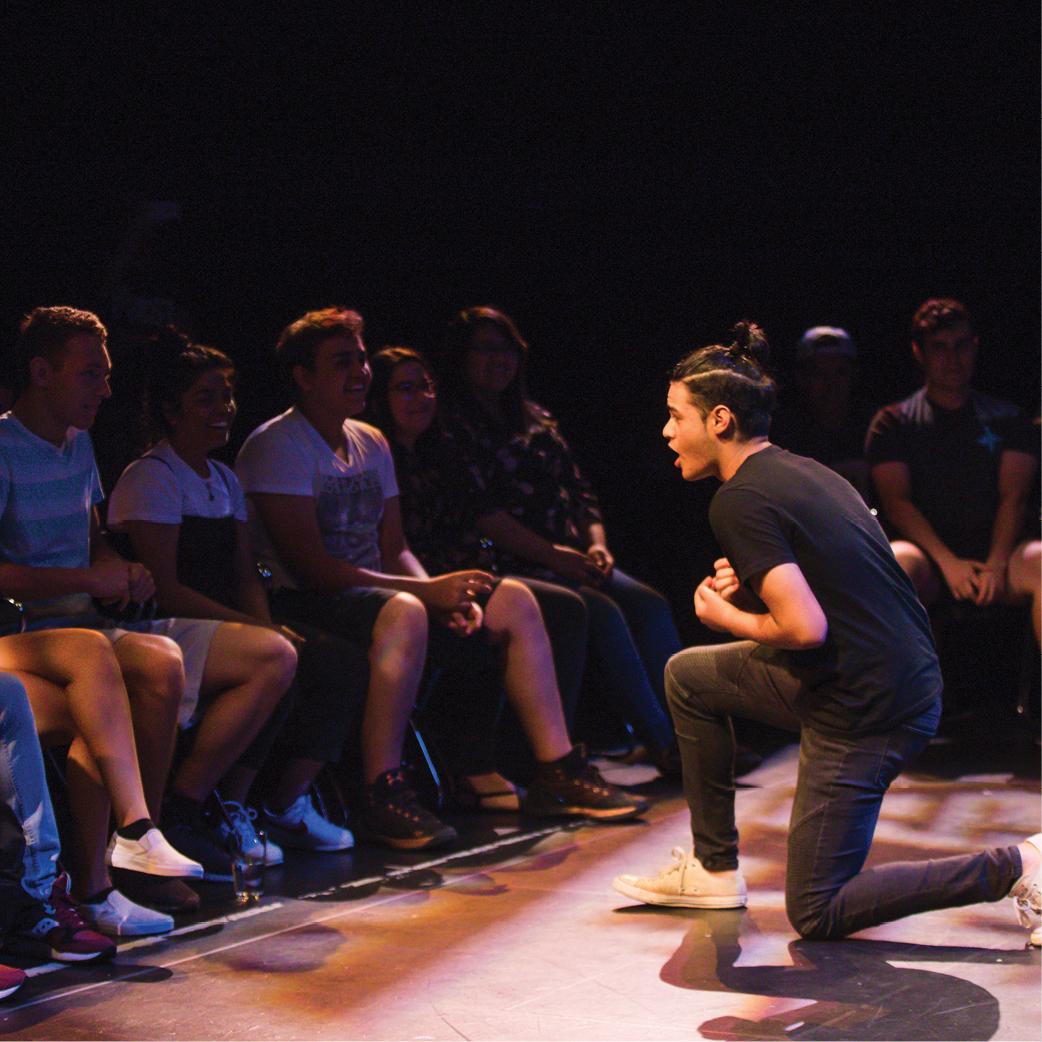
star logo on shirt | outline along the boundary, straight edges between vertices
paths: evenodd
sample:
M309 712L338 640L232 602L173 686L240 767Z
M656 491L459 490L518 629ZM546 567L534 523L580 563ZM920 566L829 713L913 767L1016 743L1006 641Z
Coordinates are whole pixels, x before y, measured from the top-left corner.
M988 449L989 453L994 454L1001 443L1001 439L998 435L994 433L988 425L984 425L982 436L977 439L977 443Z

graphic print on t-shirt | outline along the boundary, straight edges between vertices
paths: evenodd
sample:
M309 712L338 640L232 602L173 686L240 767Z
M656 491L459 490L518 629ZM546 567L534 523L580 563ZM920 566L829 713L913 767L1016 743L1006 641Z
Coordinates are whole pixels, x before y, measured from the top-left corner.
M317 481L316 512L327 551L334 557L352 562L361 567L378 568L380 562L372 560L372 552L376 544L377 531L384 504L384 492L377 470L366 470L359 474L349 475L320 474Z

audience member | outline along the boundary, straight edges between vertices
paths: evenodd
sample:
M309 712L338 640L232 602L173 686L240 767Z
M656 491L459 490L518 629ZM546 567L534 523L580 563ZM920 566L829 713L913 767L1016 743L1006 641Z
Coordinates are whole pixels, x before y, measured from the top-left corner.
M278 342L279 360L294 383L296 405L254 431L239 453L238 470L255 512L261 541L279 585L274 602L285 614L370 643L371 680L363 733L380 738L363 749L367 829L379 840L396 846L421 847L449 841L455 833L421 806L399 766L406 714L415 700L429 650L431 662L454 673L455 706L443 699L438 709L459 719L457 761L477 802L490 795L513 796L509 782L495 771L491 743L498 707L492 657L483 636L491 632L505 647L507 688L541 760L546 761L529 796L548 811L618 816L637 814L644 806L604 782L568 742L549 653L537 608L520 586L496 586L490 573L470 568L429 578L405 542L392 457L381 432L352 418L364 410L371 377L362 336L362 318L350 310L332 308L304 315L285 329Z
M59 840L33 717L25 689L16 677L0 673L0 942L8 949L62 962L77 962L112 956L116 950L113 942L89 929L79 908L69 894L69 876L58 871ZM0 965L0 1000L13 993L27 979L24 971Z
M401 499L403 528L408 545L428 573L441 574L469 566L485 566L499 572L494 546L477 531L478 520L501 511L475 478L462 455L459 442L440 420L436 381L428 360L408 347L383 348L371 361L373 376L368 412L374 424L386 434L393 454ZM566 587L531 579L525 582L536 595L551 643L566 721L572 721L580 693L587 647L586 609L580 596Z
M488 512L470 474L455 454L453 443L435 421L436 401L434 379L428 363L417 351L403 347L391 347L374 356L372 415L388 436L394 458L400 493L403 539L420 568L415 574L425 575L454 554L444 544L458 535L473 546L473 528L465 522ZM632 814L635 802L619 794L609 799L604 781L594 774L576 776L572 792L553 790L551 765L569 753L571 746L560 704L547 635L534 593L516 580L505 579L498 583L484 610L484 625L495 644L505 646L507 694L530 742L538 764L523 805L529 813L551 813L565 808L599 818ZM415 532L422 548L417 551L408 536ZM579 765L578 753L571 760Z
M113 648L103 635L85 628L27 632L0 637L0 670L18 675L26 689L42 743L67 745L66 770L68 797L73 825L70 864L77 894L82 897L87 916L104 932L117 935L160 933L172 929L173 921L168 915L135 904L111 885L103 839L105 826L92 828L99 803L106 813L111 799L117 827L109 855L114 867L158 877L201 876L202 867L174 850L150 820L139 770L130 704Z
M658 592L630 577L614 564L597 495L580 470L554 416L526 396L527 345L508 316L490 307L473 307L460 312L450 326L444 372L451 426L461 441L476 476L500 510L479 520L480 531L494 540L503 572L566 585L577 590L587 606L589 629L587 690L595 687L606 702L632 724L658 763L674 774L678 768L675 743L664 703L663 672L667 660L681 645L668 603Z
M802 456L817 460L844 476L864 497L868 491L867 468L863 456L863 445L869 417L862 408L856 394L857 352L854 342L847 331L837 327L817 326L804 331L797 346L795 376L791 391L781 393L777 412L772 419L771 434L773 443Z
M108 527L129 537L135 554L154 576L160 610L171 615L218 619L280 630L298 646L297 703L287 721L276 714L239 761L254 771L260 768L277 737L278 724L285 733L278 744L286 760L264 813L270 835L297 849L333 851L351 847L352 833L320 816L307 792L324 764L340 760L349 727L364 697L369 668L364 652L356 645L307 626L294 630L274 624L248 535L245 498L233 470L207 457L226 445L236 416L235 371L231 358L214 348L192 344L171 330L165 336L154 338L146 401L146 418L151 444L147 452L123 472L108 503ZM239 802L227 800L228 817L244 850L260 849L251 811ZM266 859L270 865L282 861L278 846L269 840Z
M865 449L884 518L900 538L892 544L895 554L914 584L921 601L929 607L945 596L983 606L1002 601L1030 602L1036 641L1040 631L1040 567L1042 542L1025 538L1025 505L1038 468L1038 432L1016 405L984 394L973 387L978 341L969 312L955 299L929 299L919 307L911 324L912 353L923 371L924 385L912 395L879 411L872 421Z
M162 825L173 846L202 865L205 878L230 880L230 859L204 818L203 805L219 781L230 799L244 795L250 776L233 765L260 730L291 681L297 657L287 639L259 627L197 619L168 619L115 625L97 612L92 597L121 608L150 599L155 588L147 568L120 558L101 536L96 507L102 496L87 430L110 391L105 327L89 312L60 307L35 309L23 321L16 349L20 387L14 409L0 418L0 570L0 587L24 602L30 628L83 627L100 629L111 641L129 691L140 766L150 813L157 818L172 757L175 722L198 725L192 748L175 772L163 806ZM81 807L77 822L85 835L103 837L107 828L108 804L99 790ZM181 893L150 893L150 902L181 908L192 900Z

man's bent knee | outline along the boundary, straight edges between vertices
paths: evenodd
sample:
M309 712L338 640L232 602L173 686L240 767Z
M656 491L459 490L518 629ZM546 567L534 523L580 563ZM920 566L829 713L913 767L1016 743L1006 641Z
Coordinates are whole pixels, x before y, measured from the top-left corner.
M116 642L115 651L129 692L133 695L179 703L184 691L184 665L181 651L176 642L164 636L145 634L129 634Z

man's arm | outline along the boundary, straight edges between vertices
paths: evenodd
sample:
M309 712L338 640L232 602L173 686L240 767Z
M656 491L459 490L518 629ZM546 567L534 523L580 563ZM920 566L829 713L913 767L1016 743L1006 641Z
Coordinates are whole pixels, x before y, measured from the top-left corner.
M707 577L694 592L696 613L701 621L712 628L763 644L789 650L806 650L821 646L827 637L828 623L821 607L798 565L794 563L786 563L770 568L755 584L757 594L767 608L767 613L757 614L741 610L716 591L714 577Z
M354 587L376 587L412 593L429 607L448 613L464 609L473 597L466 592L471 589L475 594L487 592L492 588L492 575L478 570L459 571L432 579L393 574L360 568L332 556L326 551L318 524L313 497L266 493L252 493L252 500L280 558L304 589L332 591Z
M976 603L982 605L991 603L1004 590L1009 559L1022 529L1026 501L1037 467L1037 460L1032 454L1009 450L1001 453L998 483L999 501L993 525L991 544L984 571L981 575Z
M967 599L975 596L977 576L984 563L959 558L944 544L930 523L911 499L911 480L908 465L899 461L876 463L872 468L871 476L879 496L883 512L900 534L918 546L936 563L955 598Z
M605 575L590 556L573 548L552 543L523 525L504 510L498 510L478 518L476 526L480 533L492 539L494 543L510 553L547 568L563 578L579 583L596 587L602 583Z
M96 510L91 511L91 540L92 564L85 568L40 567L0 562L0 590L4 595L20 600L37 600L85 593L107 603L116 603L123 608L131 598L132 567L109 547L100 534L100 527ZM95 547L100 547L100 552L95 556Z

